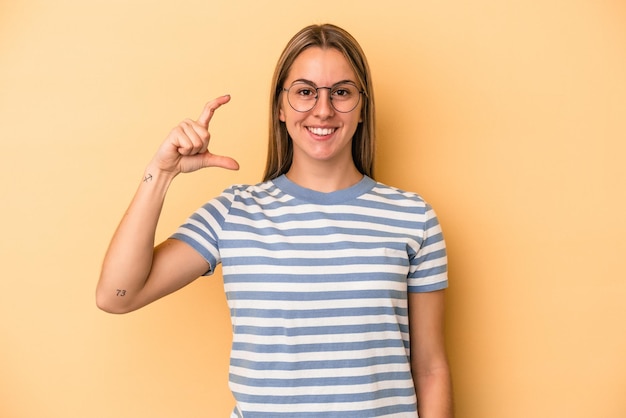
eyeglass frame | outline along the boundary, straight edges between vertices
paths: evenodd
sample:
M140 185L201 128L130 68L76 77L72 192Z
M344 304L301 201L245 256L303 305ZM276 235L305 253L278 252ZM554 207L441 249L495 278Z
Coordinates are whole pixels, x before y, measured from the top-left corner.
M287 95L287 100L291 108L295 111L300 113L304 113L310 111L315 108L318 102L320 89L327 89L329 92L329 100L332 108L336 111L340 113L349 113L355 110L358 106L361 100L362 95L367 95L365 89L358 90L359 96L357 101L355 105L351 110L347 111L343 111L339 110L335 107L333 103L333 99L331 95L333 89L342 84L350 84L358 89L358 86L353 81L347 80L341 81L336 83L329 87L321 86L317 87L311 82L303 80L296 80L291 84L289 88L282 87L281 91L287 92L297 84L304 84L309 86L316 91L315 97L315 101L312 107L307 110L299 110L294 107L291 103L289 99L289 95Z

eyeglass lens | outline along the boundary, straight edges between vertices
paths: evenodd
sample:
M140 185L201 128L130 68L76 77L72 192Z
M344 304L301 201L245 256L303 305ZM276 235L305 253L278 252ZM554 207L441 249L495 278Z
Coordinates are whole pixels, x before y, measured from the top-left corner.
M350 112L356 108L360 100L361 93L355 85L348 83L343 83L335 85L331 87L315 87L307 83L299 82L291 85L290 89L286 89L288 96L288 102L293 109L299 112L305 112L311 110L316 104L319 97L319 90L325 89L329 91L330 103L335 110L342 113Z

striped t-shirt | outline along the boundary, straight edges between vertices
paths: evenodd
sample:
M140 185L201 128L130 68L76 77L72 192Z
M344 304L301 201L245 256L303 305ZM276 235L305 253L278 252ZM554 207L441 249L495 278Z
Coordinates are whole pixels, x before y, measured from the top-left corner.
M237 403L232 417L258 418L303 417L417 417L416 398L410 367L407 292L426 292L447 288L447 265L445 245L435 211L418 195L387 186L366 177L350 188L330 193L323 193L303 188L282 177L253 186L233 186L195 212L172 236L189 244L207 260L211 267L207 275L221 262L226 295L232 321L233 337L229 374L230 386Z

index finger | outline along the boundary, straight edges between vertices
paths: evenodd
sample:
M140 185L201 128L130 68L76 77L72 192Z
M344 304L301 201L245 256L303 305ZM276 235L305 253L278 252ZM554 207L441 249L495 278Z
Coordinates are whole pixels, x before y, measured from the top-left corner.
M209 123L212 118L215 111L217 109L224 104L230 101L230 95L224 95L213 100L207 103L204 108L197 121L198 123L207 128Z

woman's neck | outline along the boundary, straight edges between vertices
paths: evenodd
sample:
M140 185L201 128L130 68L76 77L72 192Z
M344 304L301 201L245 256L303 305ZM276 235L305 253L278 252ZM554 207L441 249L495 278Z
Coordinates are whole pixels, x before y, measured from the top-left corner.
M305 167L301 164L292 164L291 168L286 174L287 178L294 183L302 187L324 193L328 193L348 188L356 184L363 178L363 174L359 172L352 161L347 167L339 166L331 164L317 164L313 167L309 166Z

